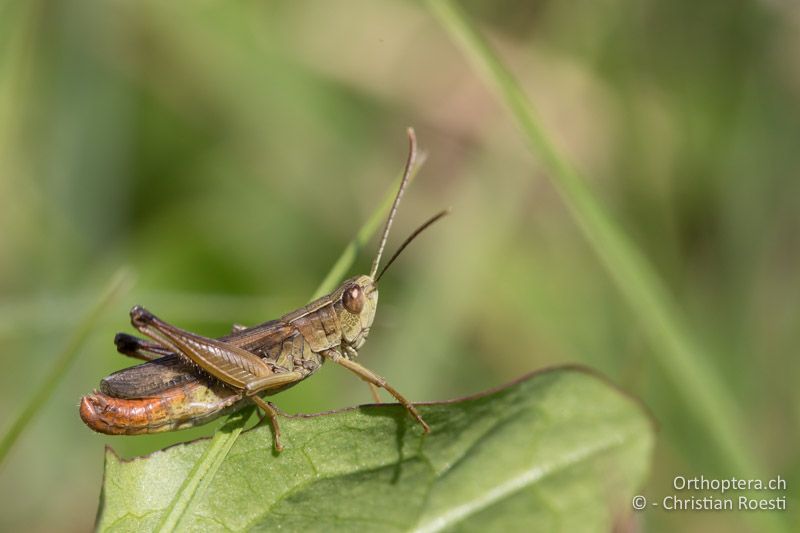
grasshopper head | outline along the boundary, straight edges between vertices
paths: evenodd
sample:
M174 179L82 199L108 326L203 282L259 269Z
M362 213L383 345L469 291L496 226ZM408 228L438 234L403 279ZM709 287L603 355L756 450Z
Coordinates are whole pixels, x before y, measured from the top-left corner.
M345 281L335 293L339 300L335 306L342 328L342 343L357 350L364 344L374 319L378 301L378 289L376 283L370 276L360 275Z

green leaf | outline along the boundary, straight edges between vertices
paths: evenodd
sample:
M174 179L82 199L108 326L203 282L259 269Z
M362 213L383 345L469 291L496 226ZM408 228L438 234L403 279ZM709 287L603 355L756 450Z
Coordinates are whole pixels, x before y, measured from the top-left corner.
M420 411L433 429L429 436L396 404L371 405L319 415L281 417L285 451L275 455L271 431L266 424L240 434L224 458L216 473L169 528L192 531L242 530L301 530L428 531L503 528L550 531L608 531L630 511L630 499L644 479L653 445L653 426L639 404L590 372L573 367L535 373L501 389L457 401L420 405ZM126 461L108 449L97 529L104 531L149 531L162 525L174 497L214 440L203 439Z

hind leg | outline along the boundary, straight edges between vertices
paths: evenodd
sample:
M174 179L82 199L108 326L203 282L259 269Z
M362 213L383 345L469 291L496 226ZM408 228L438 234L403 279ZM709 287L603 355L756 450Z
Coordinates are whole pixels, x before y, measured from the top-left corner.
M143 339L124 333L118 333L115 337L114 341L118 352L127 356L146 361L151 361L167 355L173 354L173 352L157 343Z

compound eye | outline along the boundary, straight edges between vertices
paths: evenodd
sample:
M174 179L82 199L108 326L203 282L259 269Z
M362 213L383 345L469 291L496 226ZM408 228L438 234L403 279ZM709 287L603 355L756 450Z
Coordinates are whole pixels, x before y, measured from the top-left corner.
M342 299L343 305L347 311L353 314L360 314L364 306L364 295L361 289L358 285L354 285L345 289Z

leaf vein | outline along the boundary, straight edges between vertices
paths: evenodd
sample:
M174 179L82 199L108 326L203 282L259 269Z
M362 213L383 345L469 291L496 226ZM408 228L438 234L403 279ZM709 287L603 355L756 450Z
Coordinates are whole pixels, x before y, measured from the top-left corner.
M613 438L602 441L598 444L580 449L566 455L564 459L549 466L533 466L519 475L511 478L487 491L475 498L452 508L433 517L412 531L416 533L432 533L444 530L485 509L497 502L501 499L526 488L532 484L558 471L580 463L595 455L626 443L629 435L621 436L616 434ZM636 437L632 432L630 436Z

